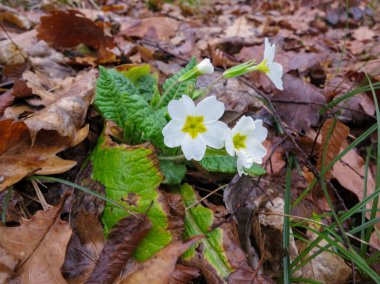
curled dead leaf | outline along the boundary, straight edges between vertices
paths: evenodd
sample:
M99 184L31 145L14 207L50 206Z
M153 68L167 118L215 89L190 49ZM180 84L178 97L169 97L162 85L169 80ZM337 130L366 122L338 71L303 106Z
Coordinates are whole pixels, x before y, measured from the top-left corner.
M0 156L0 171L4 179L0 186L0 192L17 182L26 176L34 173L39 174L55 174L65 172L75 166L76 162L69 160L63 160L55 155L68 147L77 145L86 138L89 130L88 125L79 130L72 139L59 136L56 132L51 132L41 131L32 144L31 136L28 127L23 121L14 121L9 119L0 121Z
M42 109L24 121L31 132L33 140L41 129L48 130L55 130L62 136L66 136L71 138L76 135L78 130L84 123L87 110L93 99L96 72L94 69L88 72L79 73L75 78L66 79L64 84L59 91L53 92L44 91L43 99L41 103L46 105L46 108ZM35 85L32 85L33 93L35 90ZM41 91L41 85L39 89Z
M317 166L318 170L321 171L322 167L326 167L338 154L343 143L347 137L350 131L349 127L337 120L333 118L326 120L323 125L321 130L322 138L321 147L319 148ZM323 166L322 163L323 147L327 147L326 154ZM326 178L331 178L330 171L325 174ZM325 146L327 142L327 146Z
M104 247L101 255L97 262L93 271L86 282L87 284L94 283L114 283L115 280L121 272L123 267L132 255L135 248L147 233L151 227L151 221L145 216L141 214L136 214L136 216L131 215L122 219L113 227L108 236L108 240ZM137 283L145 283L143 282L134 282Z
M176 267L176 263L179 257L192 245L201 239L202 239L202 236L198 236L190 239L184 242L180 241L173 242L164 248L151 258L143 263L139 264L128 274L122 278L116 284L126 284L145 283L158 284L169 283L172 275Z

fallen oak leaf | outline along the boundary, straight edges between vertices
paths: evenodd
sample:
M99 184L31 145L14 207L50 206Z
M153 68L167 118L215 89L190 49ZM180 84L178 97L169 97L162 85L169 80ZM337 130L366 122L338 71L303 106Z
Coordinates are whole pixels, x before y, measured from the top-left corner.
M60 219L60 213L63 202L61 204L44 211L39 211L30 219L21 219L21 226L11 227L0 227L0 247L3 253L0 256L0 264L8 260L8 265L10 256L18 260L12 268L17 275L15 281L19 280L22 283L66 283L61 274L60 268L64 260L66 247L71 235L71 229L69 223Z
M103 29L98 26L95 22L90 19L85 17L85 15L78 11L73 10L65 11L53 11L51 15L41 17L41 23L37 28L37 35L38 39L46 41L53 47L57 49L64 48L74 48L80 44L84 44L99 51L99 60L109 59L111 52L106 49L108 48L112 49L115 45L113 38L105 35Z
M294 76L287 74L283 75L284 91L280 91L276 89L273 90L273 95L271 99L280 117L292 128L297 131L307 131L311 126L315 126L319 121L319 110L326 101L325 97L318 88L303 80Z
M133 254L134 250L151 228L152 224L150 220L143 214L137 214L134 216L128 216L122 219L113 227L108 236L108 240L94 269L86 283L90 284L91 283L114 283L114 281L119 275L127 261Z
M170 18L164 17L150 17L152 18L147 18L139 20L133 25L127 28L125 31L121 30L120 33L130 37L143 38L148 38L157 40L161 40L165 41L170 39L171 37L175 35L180 23L179 21Z
M169 283L171 279L172 275L175 270L177 261L180 256L192 245L203 238L203 236L197 236L184 241L176 241L170 244L161 250L155 255L151 258L147 260L143 263L137 265L132 271L117 282L117 284L126 284L143 283L160 284Z
M33 144L28 127L23 121L14 121L10 119L0 121L0 156L0 172L4 179L0 186L1 191L12 185L31 173L42 174L55 174L65 172L76 165L76 161L64 160L55 155L68 147L77 145L86 138L89 130L88 125L79 130L75 137L71 139L59 136L56 132L42 132L38 135Z
M55 130L62 136L75 137L79 128L83 126L88 108L92 102L94 94L94 90L96 71L94 69L88 72L83 72L78 75L67 82L63 89L54 93L46 91L47 95L42 102L46 107L29 117L25 122L31 133L33 141L40 130Z

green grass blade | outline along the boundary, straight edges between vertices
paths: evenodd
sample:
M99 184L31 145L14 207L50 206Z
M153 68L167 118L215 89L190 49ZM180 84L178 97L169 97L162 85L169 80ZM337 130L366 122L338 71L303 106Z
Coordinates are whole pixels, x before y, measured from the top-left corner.
M290 222L289 217L291 206L291 176L293 160L293 157L291 156L288 161L287 171L286 176L286 181L284 207L284 214L287 214L284 218L283 237L283 244L284 248L287 253L283 258L284 276L284 283L289 284L291 283L291 279L290 256L289 250L290 236Z
M127 210L123 205L111 199L92 190L72 182L62 179L54 177L44 176L33 176L28 178L30 180L36 180L52 182L57 182L70 186L99 198L101 200L111 203L116 206L124 209Z

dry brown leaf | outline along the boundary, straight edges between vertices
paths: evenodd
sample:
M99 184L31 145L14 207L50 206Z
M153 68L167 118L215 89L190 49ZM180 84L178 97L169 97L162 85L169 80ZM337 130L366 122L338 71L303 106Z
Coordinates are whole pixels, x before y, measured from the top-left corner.
M48 42L53 47L57 49L64 48L73 48L80 44L84 44L99 51L99 57L101 61L105 62L109 59L113 60L113 53L107 50L107 48L113 48L115 45L113 38L105 35L102 28L101 28L93 21L80 12L73 10L67 11L53 11L52 15L40 17L41 24L37 28L37 38Z
M200 272L198 268L188 266L180 265L176 265L173 273L169 282L169 284L182 284L191 283L191 280L200 276Z
M9 269L10 257L17 259L17 264L13 262L14 266L12 268L17 275L17 280L24 284L35 283L66 283L61 274L60 268L63 263L65 255L66 247L71 235L71 229L69 223L61 220L60 214L61 204L44 211L39 211L30 219L22 219L20 226L14 227L0 227L0 244L3 253L0 253L0 263L6 263Z
M226 37L244 37L248 38L257 36L257 32L252 25L248 24L246 17L242 16L236 19L233 24L225 29L225 33Z
M322 138L321 145L319 148L317 166L318 170L321 171L322 167L326 167L338 154L344 141L345 141L350 131L349 127L337 120L333 118L330 118L325 121L322 127L321 132ZM326 143L328 143L324 163L322 166L322 157L324 149ZM331 176L330 171L326 172L325 177L329 180Z
M184 242L180 241L173 242L161 250L155 255L143 263L137 265L129 274L125 276L116 283L120 284L130 284L141 283L160 284L169 283L172 275L176 267L176 263L178 259L188 248L203 237L201 236L192 238Z
M97 262L93 271L86 282L88 284L94 283L110 284L114 283L117 278L120 274L125 264L131 257L136 247L149 231L152 224L150 220L143 214L136 214L135 216L131 215L122 219L113 227L108 236L108 240L104 247L101 255ZM137 283L145 283L143 282L134 282Z
M4 113L5 109L12 104L14 100L14 96L12 94L12 90L9 90L4 93L0 95L0 118Z
M86 138L89 130L87 125L77 132L76 136L72 139L61 137L55 132L40 131L33 144L29 130L25 123L21 121L14 121L9 119L0 121L0 172L4 180L0 185L0 192L28 175L33 173L42 174L53 174L62 173L72 168L77 162L69 160L63 160L55 155L68 147L77 145Z
M356 29L352 32L352 35L356 40L361 41L367 41L372 39L376 34L374 31L367 26L362 26Z
M61 136L74 137L79 129L83 126L87 110L93 99L95 82L96 71L94 69L88 72L79 73L76 78L67 78L60 90L53 93L45 90L41 103L47 107L25 120L25 122L30 130L33 139L41 129L48 130L56 130ZM31 87L35 92L35 83ZM38 84L39 88L42 89L44 88Z
M319 120L319 110L322 104L326 102L326 98L318 88L305 81L300 78L291 75L285 74L283 78L284 86L284 91L276 90L278 89L273 90L274 95L272 97L272 101L273 101L277 111L282 119L292 128L297 131L306 131L312 126L318 124Z
M78 283L84 283L95 267L96 262L99 258L104 246L104 236L102 227L97 217L92 214L86 214L83 210L79 212L75 222L74 233L68 245L64 264L61 270L65 278L70 284Z
M180 23L179 21L170 18L164 17L150 17L152 18L147 18L139 20L138 22L130 27L126 30L120 32L130 37L143 38L147 38L151 39L167 41L168 40L175 35Z
M2 5L0 5L0 20L1 22L6 21L10 23L14 24L20 28L25 29L27 30L31 28L32 25L30 21L21 13L15 9Z

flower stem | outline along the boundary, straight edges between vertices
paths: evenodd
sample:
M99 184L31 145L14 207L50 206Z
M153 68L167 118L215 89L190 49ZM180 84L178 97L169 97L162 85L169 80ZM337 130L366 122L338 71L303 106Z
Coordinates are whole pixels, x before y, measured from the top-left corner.
M185 159L185 156L182 154L178 155L170 156L158 156L158 159L161 160L166 161L164 160L169 161L173 161Z
M177 80L175 81L174 81L162 95L158 103L155 108L156 109L158 109L163 102L165 98L168 94L171 89L178 83L178 80Z
M213 81L205 90L204 95L206 95L216 83L222 79L223 79L223 75L221 75Z

